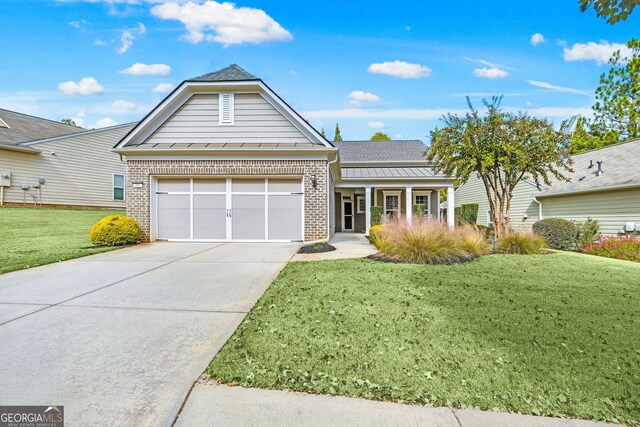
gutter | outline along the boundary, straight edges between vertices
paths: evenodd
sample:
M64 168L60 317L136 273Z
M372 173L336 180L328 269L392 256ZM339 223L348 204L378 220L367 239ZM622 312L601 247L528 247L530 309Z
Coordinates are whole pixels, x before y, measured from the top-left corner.
M8 150L9 151L13 151L31 154L39 154L43 151L40 150L24 146L17 146L0 144L0 149Z
M538 205L538 220L542 220L543 219L543 215L542 202L538 200L536 195L534 193L532 196L533 202L537 203Z
M548 197L553 197L569 195L585 193L598 192L612 190L619 190L640 187L640 182L634 182L629 184L614 184L612 185L593 188L577 190L573 190L554 192L541 193L537 197L541 198Z

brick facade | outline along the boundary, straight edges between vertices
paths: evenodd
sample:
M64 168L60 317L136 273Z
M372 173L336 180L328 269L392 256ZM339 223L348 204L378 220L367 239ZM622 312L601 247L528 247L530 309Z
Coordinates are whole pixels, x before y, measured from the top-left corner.
M327 160L138 160L130 157L127 161L127 214L138 222L143 232L143 241L150 241L151 214L150 203L150 184L152 176L220 176L227 177L253 175L266 177L280 175L294 175L303 177L304 187L304 235L305 241L326 240L327 236L327 205L328 201ZM315 175L317 184L315 189L312 184L311 175ZM142 187L133 187L133 183L142 183Z

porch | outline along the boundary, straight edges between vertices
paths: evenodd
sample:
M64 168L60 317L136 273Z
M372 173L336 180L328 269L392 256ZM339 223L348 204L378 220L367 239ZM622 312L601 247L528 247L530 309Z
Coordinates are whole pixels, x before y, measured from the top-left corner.
M335 201L335 231L345 233L352 232L368 234L371 223L371 208L376 205L382 208L383 221L396 216L406 217L408 222L412 222L412 216L406 213L411 213L414 205L424 205L424 216L440 220L445 220L450 227L454 227L454 189L452 184L448 183L444 186L407 185L402 186L396 185L364 186L343 184L336 186L334 195ZM440 191L447 189L447 213L445 218L441 218L440 203Z

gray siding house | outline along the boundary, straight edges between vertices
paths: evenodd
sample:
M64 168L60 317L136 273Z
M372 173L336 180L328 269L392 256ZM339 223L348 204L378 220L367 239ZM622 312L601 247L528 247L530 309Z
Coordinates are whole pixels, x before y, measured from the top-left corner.
M453 178L436 174L424 157L425 146L421 141L365 142L361 141L334 143L328 141L260 79L234 64L223 69L184 81L114 146L114 151L125 157L127 166L127 212L141 225L144 240L209 241L298 241L311 242L327 240L337 231L368 232L371 206L382 206L387 216L404 215L415 202L426 202L428 214L436 212L438 190L447 188L450 195L449 202L453 208ZM453 226L452 214L447 220Z
M126 164L118 155L112 152L113 144L125 135L132 128L134 124L122 125L96 130L88 130L5 110L0 110L0 205L35 206L43 205L124 208L126 201Z
M509 215L511 224L515 229L524 230L530 229L533 223L543 218L563 218L579 222L583 222L590 218L599 220L602 234L614 235L628 233L633 229L640 232L640 169L636 164L640 154L640 140L634 140L573 155L573 172L566 174L570 180L566 182L554 179L550 186L537 188L534 182L526 180L516 186ZM490 225L490 217L484 187L478 177L473 175L462 185L457 188L455 206L470 203L480 204L478 223L484 225Z

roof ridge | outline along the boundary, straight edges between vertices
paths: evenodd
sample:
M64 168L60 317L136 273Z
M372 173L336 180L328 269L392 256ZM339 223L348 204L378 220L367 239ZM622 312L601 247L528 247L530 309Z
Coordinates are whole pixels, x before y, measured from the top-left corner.
M18 146L28 146L34 144L46 142L63 139L67 138L80 136L96 132L110 130L128 126L138 122L129 122L127 123L114 125L102 128L84 130L79 132L70 134L62 135L57 136L26 141L18 143Z
M244 69L235 63L226 66L226 67L185 80L188 81L237 81L260 80L259 78Z
M34 115L16 111L7 109L5 108L0 108L1 111L5 111L16 114L37 119L51 122L57 124L74 128L82 129L86 129L79 126L70 125L66 123L59 121L42 117L39 117Z

